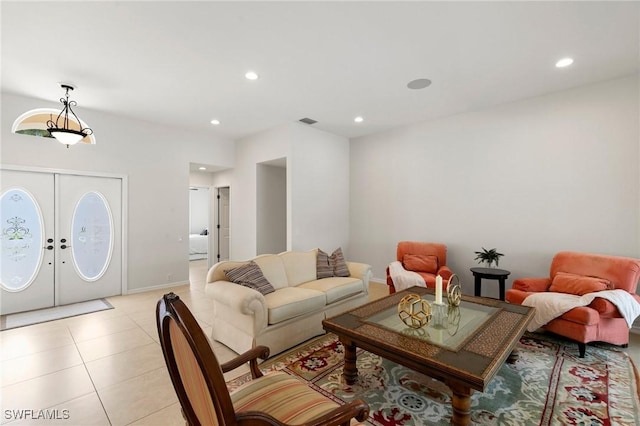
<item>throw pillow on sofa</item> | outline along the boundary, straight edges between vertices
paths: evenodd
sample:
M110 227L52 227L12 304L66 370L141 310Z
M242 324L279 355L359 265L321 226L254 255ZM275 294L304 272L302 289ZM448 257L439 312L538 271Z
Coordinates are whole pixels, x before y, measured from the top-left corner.
M318 248L317 253L317 262L316 275L317 279L328 278L333 277L334 275L333 267L330 263L329 259L329 255Z
M350 273L342 252L341 247L339 247L330 256L322 250L318 249L317 254L317 269L316 273L317 279L335 277L349 277Z
M274 288L264 276L259 266L253 261L239 267L224 271L226 276L231 282L255 289L264 295L275 292Z
M589 293L611 289L612 287L611 283L605 279L595 277L583 276L569 273L559 272L554 277L548 291L552 292L565 293L581 296Z
M349 277L350 275L349 270L343 255L341 248L335 250L329 258L330 264L332 265L333 269L334 276L339 277Z
M409 271L430 273L431 274L436 274L438 270L438 257L434 255L405 254L402 261L404 269Z

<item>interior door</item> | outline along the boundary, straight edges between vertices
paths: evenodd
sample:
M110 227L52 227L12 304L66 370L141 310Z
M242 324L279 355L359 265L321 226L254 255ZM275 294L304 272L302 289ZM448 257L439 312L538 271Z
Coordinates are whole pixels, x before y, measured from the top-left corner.
M65 304L111 296L121 294L121 282L122 228L121 207L122 179L86 176L59 175L56 189L58 204L56 246L60 257L56 277L56 304Z
M52 174L0 170L1 189L0 226L1 249L0 258L0 313L4 315L12 313L54 306L54 288L53 284L55 267L54 232L54 178Z

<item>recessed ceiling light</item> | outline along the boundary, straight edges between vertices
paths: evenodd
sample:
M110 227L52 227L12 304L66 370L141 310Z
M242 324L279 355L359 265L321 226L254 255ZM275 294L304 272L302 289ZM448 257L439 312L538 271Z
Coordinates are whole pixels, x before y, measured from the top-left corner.
M407 85L408 88L413 89L423 89L431 85L431 80L424 78L420 79L417 79L410 81Z
M206 170L206 167L199 167L199 170Z
M249 80L257 80L259 77L257 73L253 71L248 71L247 73L246 71L245 78L247 78Z
M571 58L567 58L569 57L559 60L556 64L556 67L561 68L563 68L571 65L575 61Z
M359 123L363 122L364 120L365 119L361 116L358 116L354 118L354 122Z
M217 119L213 119L209 122L214 125L219 125L220 123L221 122Z

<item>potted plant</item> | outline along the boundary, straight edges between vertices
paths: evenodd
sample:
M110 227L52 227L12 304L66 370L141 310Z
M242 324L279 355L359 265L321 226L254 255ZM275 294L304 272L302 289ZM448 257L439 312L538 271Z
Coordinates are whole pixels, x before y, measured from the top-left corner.
M475 251L476 257L474 260L478 261L478 263L483 263L487 265L490 269L495 261L496 268L499 264L499 258L505 255L496 251L498 250L495 248L488 250L482 247L482 251Z

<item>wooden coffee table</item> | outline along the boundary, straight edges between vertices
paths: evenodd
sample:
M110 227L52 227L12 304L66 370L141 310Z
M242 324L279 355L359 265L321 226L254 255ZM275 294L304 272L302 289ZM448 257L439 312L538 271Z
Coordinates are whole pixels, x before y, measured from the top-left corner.
M417 329L410 328L401 321L397 313L397 305L403 297L409 294L417 294L432 303L434 299L433 290L420 287L414 287L367 304L323 321L324 329L337 335L345 349L345 362L343 374L347 384L355 384L358 374L356 364L356 348L358 347L441 381L452 390L453 425L468 425L470 421L470 398L474 390L483 391L512 352L534 314L534 309L525 306L509 304L498 300L465 295L458 309L441 306L439 318L434 317L427 326Z

